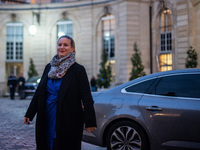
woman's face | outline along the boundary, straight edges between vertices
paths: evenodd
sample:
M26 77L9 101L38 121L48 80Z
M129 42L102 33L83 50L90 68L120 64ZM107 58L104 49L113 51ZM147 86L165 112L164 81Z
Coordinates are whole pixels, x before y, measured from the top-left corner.
M58 41L57 52L57 53L59 57L59 59L65 56L74 51L74 47L71 47L71 40L67 38L62 38Z

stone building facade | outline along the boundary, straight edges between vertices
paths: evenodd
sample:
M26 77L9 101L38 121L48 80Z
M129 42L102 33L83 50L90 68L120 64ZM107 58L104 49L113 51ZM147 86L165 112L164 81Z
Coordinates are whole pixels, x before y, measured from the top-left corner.
M189 46L193 46L200 55L200 0L77 0L60 2L39 1L35 1L35 4L12 4L0 3L0 94L3 95L7 90L7 77L13 70L17 77L22 71L27 79L28 77L29 60L32 58L39 74L41 77L45 65L50 62L51 58L56 54L56 42L58 37L62 34L68 34L72 36L76 43L76 52L77 62L85 66L89 79L92 75L97 76L100 66L102 49L108 51L108 59L112 65L113 85L117 85L128 81L132 65L130 59L133 54L133 46L136 41L141 52L142 63L145 67L144 71L148 74L173 69L181 69L185 68L185 59L187 56L186 52ZM38 30L33 36L29 31L31 24ZM198 68L200 65L200 58L198 61Z

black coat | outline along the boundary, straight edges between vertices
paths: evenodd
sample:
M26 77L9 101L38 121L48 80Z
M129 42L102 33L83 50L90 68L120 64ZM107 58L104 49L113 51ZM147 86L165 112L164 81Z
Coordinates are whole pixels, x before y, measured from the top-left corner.
M11 75L11 76L8 77L8 80L7 85L12 88L15 88L17 85L17 78L16 77Z
M22 90L24 90L25 86L25 78L23 77L19 77L17 81L19 91Z
M63 77L58 96L57 106L56 121L56 144L57 150L69 150L73 148L73 150L81 150L81 142L83 130L83 126L85 123L85 127L96 127L96 119L93 104L94 103L92 98L89 84L87 75L84 67L76 63L71 66ZM37 150L44 150L48 149L46 142L46 120L45 122L46 116L46 102L47 94L46 89L48 77L48 73L50 69L50 64L48 64L45 69L38 87L34 96L30 104L25 116L32 120L37 112L36 127L36 138ZM83 111L82 103L85 106Z

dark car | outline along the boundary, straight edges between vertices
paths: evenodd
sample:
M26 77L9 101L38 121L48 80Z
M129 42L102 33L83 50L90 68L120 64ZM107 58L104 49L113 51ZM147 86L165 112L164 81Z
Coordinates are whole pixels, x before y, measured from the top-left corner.
M25 94L26 98L28 96L33 96L35 92L40 81L40 77L32 77L28 79L25 84Z
M173 150L187 150L196 149L200 150L200 69L185 69L183 70L177 70L155 73L131 81L106 91L93 93L94 102L97 120L97 130L91 133L87 133L84 131L83 141L104 147L106 146L108 150L164 150L168 149Z

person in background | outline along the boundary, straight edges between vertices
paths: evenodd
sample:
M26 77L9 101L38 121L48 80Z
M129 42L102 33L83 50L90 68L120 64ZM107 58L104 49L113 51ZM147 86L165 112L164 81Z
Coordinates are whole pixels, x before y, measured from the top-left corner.
M21 73L20 76L17 81L18 87L18 91L20 98L20 99L24 99L25 97L25 90L24 92L25 88L25 79L23 75L23 73Z
M7 86L9 87L10 93L10 97L13 101L15 97L15 91L17 84L17 79L13 72L11 72L10 76L8 78Z
M31 102L25 115L24 120L24 124L30 124L30 120L31 122L37 112L36 125L36 140L37 150L67 150L65 149L81 150L81 143L83 131L84 123L86 132L91 132L97 128L95 111L93 105L94 102L91 94L90 87L88 79L85 68L79 64L75 60L75 45L74 41L70 36L64 35L59 38L57 44L57 54L53 57L51 61L45 68L39 84Z
M91 89L92 92L94 92L96 91L96 80L94 76L93 75L90 81Z

